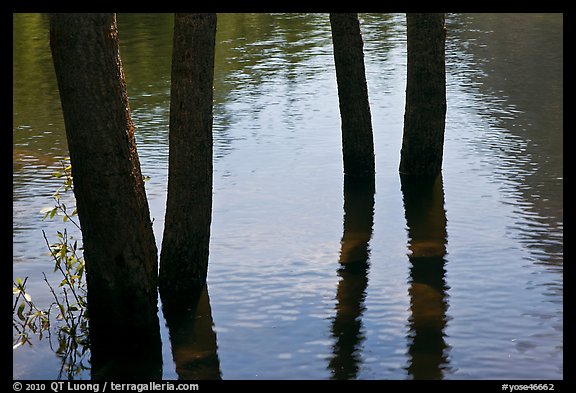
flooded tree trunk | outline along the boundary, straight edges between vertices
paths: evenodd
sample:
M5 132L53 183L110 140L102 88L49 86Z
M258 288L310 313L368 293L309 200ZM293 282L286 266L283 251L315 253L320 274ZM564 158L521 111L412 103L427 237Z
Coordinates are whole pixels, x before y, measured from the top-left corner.
M375 171L375 165L373 135L370 110L365 72L363 48L363 43L357 13L331 13L330 17L338 91L342 133L342 144L344 171L345 175L358 176L372 176Z
M87 276L90 334L93 368L106 363L113 353L132 352L144 347L148 354L155 352L144 344L149 342L160 355L157 309L157 253L134 135L134 126L131 118L125 81L120 58L118 35L115 14L50 14L50 44L60 95L71 162L77 209L82 231ZM118 344L119 337L128 335L130 339Z
M163 302L185 301L203 288L206 281L208 265L210 229L212 210L212 141L214 58L215 52L216 14L176 14L174 27L170 116L168 196L163 239L160 261L160 292Z
M401 158L399 170L401 174L414 177L421 177L435 178L441 170L442 166L444 138L446 105L445 50L445 36L444 13L420 13L418 14L407 14L407 77L406 100Z

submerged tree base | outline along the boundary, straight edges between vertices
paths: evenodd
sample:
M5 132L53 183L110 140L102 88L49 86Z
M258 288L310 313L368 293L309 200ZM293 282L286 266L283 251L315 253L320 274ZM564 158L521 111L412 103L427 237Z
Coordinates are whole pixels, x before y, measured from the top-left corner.
M95 328L90 325L91 353L91 362L92 366L91 373L92 379L102 380L117 379L134 379L161 380L163 364L159 320L157 319L148 326L135 326L127 331L125 325L116 326L109 324L104 328Z

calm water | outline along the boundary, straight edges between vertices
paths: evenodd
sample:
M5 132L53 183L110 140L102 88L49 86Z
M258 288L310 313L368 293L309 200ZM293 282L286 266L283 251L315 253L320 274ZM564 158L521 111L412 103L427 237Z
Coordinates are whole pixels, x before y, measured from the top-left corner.
M377 171L375 186L345 183L342 173L339 111L328 14L219 14L215 78L214 155L214 203L208 288L195 313L169 329L160 310L164 380L190 377L234 379L403 379L426 378L463 379L561 379L563 375L563 16L556 14L447 14L447 117L443 175L430 195L401 184L398 172L404 105L406 56L405 23L403 14L360 14L375 141ZM51 300L41 273L53 271L42 237L42 228L51 237L65 226L61 222L41 221L40 209L52 203L50 196L61 182L50 177L67 153L62 114L48 46L48 20L45 15L13 15L13 276L29 277L29 288L36 301L43 305ZM118 14L121 48L143 173L152 178L146 185L157 242L160 248L166 195L172 15ZM45 339L13 351L13 378L58 378L62 364ZM340 269L341 262L361 259L360 269ZM77 379L90 379L90 370L79 373Z

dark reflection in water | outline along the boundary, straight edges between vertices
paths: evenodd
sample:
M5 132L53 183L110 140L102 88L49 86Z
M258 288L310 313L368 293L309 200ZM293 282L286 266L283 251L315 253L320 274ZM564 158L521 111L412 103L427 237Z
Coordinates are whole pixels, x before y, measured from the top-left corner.
M445 331L447 320L446 312L448 307L447 298L448 287L445 280L445 261L447 237L442 174L432 182L417 181L402 177L401 182L409 239L410 260L411 264L409 282L410 309L411 313L409 320L409 364L407 368L408 374L414 379L442 379L448 364L447 354L449 347L445 341Z
M187 310L176 307L163 306L163 312L169 332L173 358L176 368L176 372L180 380L221 380L220 362L217 351L217 338L213 326L213 321L207 285L206 284Z
M364 336L362 330L362 315L365 309L364 303L368 281L369 259L370 253L369 244L372 234L374 215L374 202L375 186L374 177L362 178L344 177L344 225L339 262L341 266L338 272L340 279L337 290L337 297L336 315L333 321L331 332L335 342L333 346L333 354L328 367L332 373L332 379L356 379L359 370L361 359L360 352Z
M143 326L128 332L120 329L110 329L106 331L90 328L91 349L91 378L95 380L125 379L161 380L163 367L162 346L158 317L148 326Z

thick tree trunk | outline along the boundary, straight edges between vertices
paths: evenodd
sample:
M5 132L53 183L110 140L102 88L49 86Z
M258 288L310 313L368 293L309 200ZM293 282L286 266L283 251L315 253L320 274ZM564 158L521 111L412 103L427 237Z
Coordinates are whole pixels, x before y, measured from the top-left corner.
M82 232L87 275L92 361L98 368L99 360L105 361L109 354L105 349L121 335L130 334L130 340L123 340L123 344L115 346L119 352L127 341L137 343L142 348L142 341L152 338L153 345L157 344L155 336L159 339L157 309L157 253L134 136L134 127L131 119L125 82L119 52L115 14L52 14L50 18L50 38L53 60L59 87L74 181L74 190Z
M160 291L163 302L184 301L191 299L202 289L206 281L208 265L210 229L212 210L212 155L213 85L216 25L216 14L176 14L174 29L170 115L168 196L160 264Z
M419 14L407 14L407 77L406 100L404 123L404 129L399 170L401 174L416 177L421 177L435 178L440 172L442 167L446 106L445 49L445 35L444 14L438 13L423 13Z
M367 85L366 81L362 38L357 14L351 13L331 13L330 16L336 72L341 120L344 173L351 176L372 176L375 172L375 165L373 135Z

